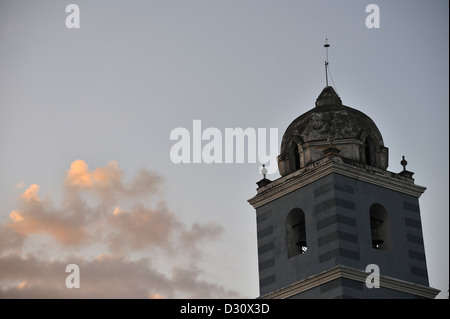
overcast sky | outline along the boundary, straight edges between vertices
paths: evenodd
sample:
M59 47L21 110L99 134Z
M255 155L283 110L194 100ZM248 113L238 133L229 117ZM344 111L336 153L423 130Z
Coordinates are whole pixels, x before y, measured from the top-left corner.
M377 125L389 150L389 171L401 172L401 155L405 156L417 184L428 187L420 199L422 222L430 285L447 293L449 278L449 40L448 0L361 1L357 0L282 0L96 1L0 0L0 297L131 297L138 298L241 297L256 298L259 294L255 211L246 201L256 194L256 182L260 179L258 163L173 164L169 152L176 142L170 139L171 132L180 126L193 133L193 120L201 120L202 130L212 126L222 132L227 128L277 128L279 144L286 128L296 117L311 109L325 85L323 44L328 37L331 82L345 105L358 109L372 118ZM65 265L73 263L80 265L81 289L65 288ZM67 29L65 7L72 2L80 7L80 29ZM380 28L366 28L366 5L376 3L380 10ZM279 178L278 172L267 176L271 179Z

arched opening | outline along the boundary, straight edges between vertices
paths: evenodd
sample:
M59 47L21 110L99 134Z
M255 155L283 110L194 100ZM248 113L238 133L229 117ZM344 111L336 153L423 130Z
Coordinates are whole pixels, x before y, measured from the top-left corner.
M290 158L293 171L299 170L300 168L300 154L298 146L296 143L292 143L291 147L290 148L290 154L289 156Z
M367 136L366 140L365 138L365 156L366 164L372 166L376 166L376 150L375 143L371 137L370 136Z
M389 215L386 210L382 205L378 204L373 204L370 208L370 218L371 238L372 248L380 250L384 250L388 251L392 250L390 231L390 224Z
M286 220L287 249L288 254L288 258L294 257L294 256L305 253L307 250L306 229L305 220L305 215L303 211L299 208L293 208L289 213Z
M295 170L299 170L300 168L300 156L299 151L297 145L295 148L294 158L295 162Z

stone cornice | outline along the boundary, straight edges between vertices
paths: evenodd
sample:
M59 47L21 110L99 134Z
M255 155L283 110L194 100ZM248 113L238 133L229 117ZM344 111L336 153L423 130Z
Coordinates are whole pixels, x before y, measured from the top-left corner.
M319 274L300 281L291 285L265 295L258 297L262 299L285 299L308 290L324 284L330 281L340 278L345 278L365 283L366 279L369 274L360 270L339 266L336 267ZM440 291L436 289L388 277L380 276L380 288L384 288L402 292L422 297L433 299Z
M334 173L349 177L375 185L387 188L419 198L426 189L425 187L414 184L412 179L407 178L391 172L370 167L371 166L360 167L346 163L344 159L338 156L331 155L313 163L304 168L276 180L262 187L257 190L258 194L247 201L255 208L257 208L289 193L307 185L329 174Z

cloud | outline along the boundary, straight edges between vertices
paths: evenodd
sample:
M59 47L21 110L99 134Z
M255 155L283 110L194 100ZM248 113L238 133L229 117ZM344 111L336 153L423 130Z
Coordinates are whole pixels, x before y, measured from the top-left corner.
M18 182L14 187L16 189L24 188L26 186L24 182L22 181Z
M93 192L102 200L106 200L113 196L121 198L128 198L137 199L159 194L164 180L157 174L149 171L144 168L140 169L137 175L131 183L125 183L123 180L124 173L119 167L117 161L109 161L105 167L100 167L90 171L86 162L82 160L76 160L72 162L65 178L65 187L67 191L76 193L82 190L87 190Z
M109 234L108 242L110 250L115 252L130 251L136 251L154 248L160 248L171 253L175 251L189 252L192 256L199 258L201 254L198 247L207 239L212 240L217 239L223 232L223 227L215 223L211 222L205 224L195 223L189 228L178 220L176 215L167 208L163 203L154 208L148 208L137 205L130 210L124 210L117 206L107 220L111 229L115 230Z
M75 186L88 188L93 186L94 181L93 180L92 173L89 172L89 168L85 161L81 160L76 160L71 163L70 169L67 174L66 179L66 183L71 186Z
M24 257L16 255L9 255L0 257L0 266L1 272L0 279L3 283L9 282L9 287L0 289L0 298L145 298L150 291L158 291L167 285L167 278L150 267L148 260L142 259L135 261L130 261L125 258L117 256L104 256L91 260L87 260L81 257L74 257L69 260L44 260L32 255ZM70 263L78 264L80 271L80 289L68 289L65 284L66 277L70 274L65 272L66 266Z
M141 168L132 180L127 182L117 162L113 161L92 171L83 160L74 160L64 178L62 198L57 206L51 198L41 199L39 195L40 186L32 184L17 198L17 207L9 212L9 218L0 225L0 297L11 298L129 298L167 298L201 297L230 298L239 294L202 278L199 262L204 256L204 243L219 239L224 229L214 222L196 223L185 225L177 215L169 209L167 203L161 198L164 181L157 173ZM79 264L82 280L80 289L68 289L65 285L65 266L71 263ZM149 198L158 199L156 203L149 202ZM33 251L44 251L44 254L37 254Z
M217 240L224 231L223 227L212 222L205 223L207 224L194 223L189 230L185 229L181 232L180 239L181 246L183 250L189 250L191 254L197 258L201 258L201 253L198 247L201 243Z
M69 260L43 260L33 255L23 256L12 254L0 257L0 282L7 283L0 288L0 298L163 298L178 298L182 296L192 298L227 298L240 297L237 292L227 289L199 278L200 270L196 269L184 269L178 268L174 269L170 277L156 269L149 258L142 258L135 260L131 260L127 257L115 255L101 255L91 260L76 255ZM80 270L80 288L68 289L65 285L66 277L70 274L65 272L66 265L73 263L78 265Z
M116 206L116 207L113 212L114 215L117 215L121 213L122 211L119 206Z
M172 282L174 286L175 290L185 292L188 298L243 298L238 292L226 289L222 286L202 280L199 277L202 271L194 266L187 268L174 268L172 275Z
M39 201L39 198L37 194L39 190L39 186L35 184L32 184L29 188L25 190L25 191L22 195L22 197L25 201L30 202L35 201Z
M106 226L109 209L120 202L131 202L135 205L140 198L145 201L159 193L163 182L162 177L141 167L137 175L129 184L124 181L123 172L115 161L110 161L106 166L90 170L86 162L77 159L71 163L64 180L64 197L61 202L61 207L55 207L50 199L42 201L39 196L39 185L35 184L30 185L21 195L18 200L18 208L10 212L8 222L3 225L4 229L14 230L16 234L23 236L38 234L49 235L61 244L66 245L79 245L99 240L96 234L100 229L103 236L107 231ZM133 221L125 216L119 216L120 221L113 220L112 225L117 227L117 231L124 235L124 231L133 228ZM135 218L145 222L146 215L131 211L131 215ZM125 240L131 243L130 248L139 247L138 239ZM16 248L19 241L9 243ZM156 241L165 240L152 236ZM139 233L145 235L145 230ZM144 235L144 240L150 237ZM129 235L136 238L135 234ZM114 236L108 236L114 240ZM5 243L3 249L7 248ZM120 209L116 211L117 215Z
M67 172L64 182L65 202L71 203L75 203L88 194L99 202L99 209L107 210L125 200L131 201L142 200L148 202L152 199L162 194L161 190L164 184L163 180L159 175L142 167L132 181L127 183L124 179L124 173L119 167L117 161L110 161L105 166L90 170L86 162L78 159L72 162L70 168Z
M208 239L213 240L220 236L223 231L222 227L212 222L206 224L194 223L189 231L184 231L181 236L182 241L185 246L193 246L199 242Z
M25 240L25 236L18 233L14 230L9 228L5 225L0 225L0 253L6 251L20 251L23 245Z
M70 245L77 244L84 240L87 236L83 216L81 215L70 215L64 214L60 211L54 211L49 202L42 202L38 196L39 186L33 183L29 188L27 188L21 196L19 202L21 209L17 210L12 210L9 216L11 220L2 227L15 231L18 235L25 236L35 234L47 234L51 236L61 243Z
M163 248L171 251L173 247L172 240L177 234L182 225L177 219L175 215L162 205L155 209L147 208L138 205L128 211L121 210L118 214L116 209L113 214L109 216L108 223L115 231L110 234L108 239L109 243L109 248L113 251L131 250L136 251L155 246Z
M113 161L109 162L105 167L101 167L94 170L95 171L90 171L88 166L86 162L78 159L72 162L69 170L66 176L66 185L73 186L83 188L87 188L100 187L98 188L112 187L115 183L119 183L122 178L123 172L119 168L117 162Z

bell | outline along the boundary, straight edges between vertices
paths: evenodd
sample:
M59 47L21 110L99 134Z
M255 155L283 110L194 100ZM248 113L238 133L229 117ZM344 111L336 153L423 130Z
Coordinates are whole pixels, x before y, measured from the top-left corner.
M382 220L374 219L376 218L371 218L371 228L372 244L372 248L377 249L379 249L381 244L385 243L383 242L385 241L381 239L378 233L378 228L383 222Z
M373 229L372 232L372 246L374 249L378 249L380 248L379 246L385 242L380 238L376 229Z
M301 248L301 253L307 252L305 251L307 250L306 243L306 235L304 227L304 225L303 223L303 227L299 227L298 232L298 238L296 244L298 246Z

